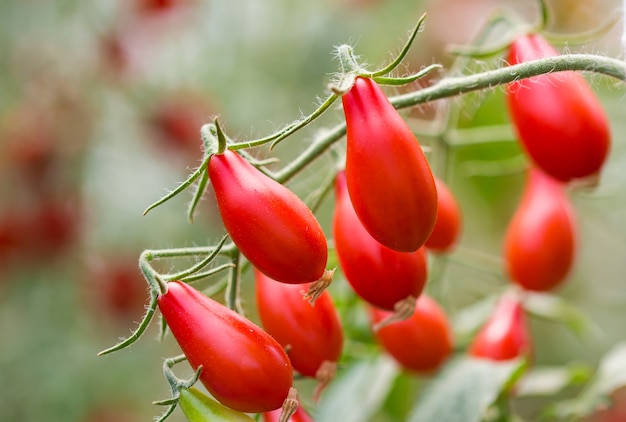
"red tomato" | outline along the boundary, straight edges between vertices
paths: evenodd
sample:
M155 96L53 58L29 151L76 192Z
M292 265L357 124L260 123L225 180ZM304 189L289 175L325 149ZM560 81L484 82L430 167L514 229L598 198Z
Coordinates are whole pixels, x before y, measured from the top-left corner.
M510 278L525 289L537 291L547 291L561 283L570 271L574 258L576 244L574 214L561 183L533 167L530 171L522 200L509 224L505 235L504 252L507 269Z
M313 422L313 420L300 405L296 412L289 418L288 422ZM264 413L263 416L263 422L279 422L281 413L281 408L273 411Z
M365 228L376 240L389 248L404 252L415 252L424 244L433 230L437 213L437 193L430 167L416 138L406 123L388 100L379 86L370 78L358 78L351 90L342 97L347 129L346 173L348 189L355 211Z
M205 296L185 283L177 282L170 282L166 293L159 297L158 305L168 325L193 369L203 365L200 380L214 398L227 407L246 413L259 413L279 408L288 394L293 380L293 371L287 355L279 343L263 330L245 318L221 304Z
M458 239L461 228L461 210L454 196L445 183L441 180L435 177L435 182L437 190L438 204L438 209L436 222L433 231L425 244L428 250L438 253L449 252L455 245Z
M256 287L256 298L259 315L263 328L279 342L288 352L293 368L304 376L315 377L323 362L336 362L341 355L343 344L343 331L337 312L327 291L323 291L313 306L303 299L302 291L307 286L279 283L258 271L255 271Z
M531 350L531 341L522 306L518 298L511 294L506 294L501 297L490 318L476 335L469 348L469 353L473 356L497 361L513 359L517 357L529 354Z
M219 210L227 232L246 258L258 269L269 277L281 282L298 284L316 281L320 279L324 273L327 260L327 245L325 235L315 216L295 194L282 185L262 173L237 153L227 150L222 154L214 155L209 161L209 172Z
M610 132L607 118L600 103L582 76L572 71L537 76L509 84L507 97L510 114L524 148L534 163L551 176L563 181L568 181L575 178L584 178L598 174L610 149ZM507 60L511 65L537 59L558 55L557 51L539 33L518 37L511 46Z
M386 352L391 356L406 370L422 373L427 373L436 370L448 357L452 350L452 335L450 326L446 315L436 302L427 295L423 294L418 299L414 313L410 318L384 326L375 332L376 338ZM389 312L370 307L370 314L373 326L389 316Z
M345 277L357 294L372 305L389 310L393 310L396 303L410 296L417 298L423 290L427 277L427 266L425 253L423 247L414 252L400 252L389 248L376 241L367 231L358 218L352 205L346 183L345 173L341 172L337 175L336 184L336 204L333 220L333 233L335 246L340 266Z

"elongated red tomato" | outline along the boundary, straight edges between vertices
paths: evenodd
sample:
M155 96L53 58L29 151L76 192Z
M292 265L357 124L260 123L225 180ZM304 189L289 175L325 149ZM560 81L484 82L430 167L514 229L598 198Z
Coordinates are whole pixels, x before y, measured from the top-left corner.
M289 418L288 422L313 422L313 420L305 410L300 406L299 406L296 412ZM263 422L279 422L282 410L278 409L273 411L264 413L263 416Z
M341 172L337 175L336 184L336 202L333 220L333 233L336 250L341 270L357 295L373 305L388 310L393 310L396 303L410 296L417 298L423 290L427 277L427 266L425 253L423 247L414 252L401 252L389 248L376 241L367 231L357 216L350 200L350 196L346 184L345 172Z
M343 331L337 312L327 291L323 291L313 306L303 299L302 291L305 286L280 283L255 270L257 308L263 328L288 350L288 354L294 369L303 375L315 378L323 362L336 362L341 355L343 344Z
M436 370L450 356L452 349L452 332L446 314L434 300L423 293L418 299L413 315L406 320L394 322L381 328L375 332L375 336L385 351L407 370L422 373L427 373ZM375 308L370 308L370 314L372 325L384 320L391 313Z
M531 340L522 305L517 297L511 294L505 294L499 300L491 316L476 335L469 348L469 353L473 356L497 361L513 359L524 355L528 355L531 351Z
M435 176L435 182L437 190L438 204L438 209L436 222L433 231L425 244L426 248L431 251L437 253L442 253L449 252L455 245L460 234L462 217L460 208L453 194L445 183L440 179Z
M219 210L227 232L246 258L258 269L275 280L287 283L303 283L317 281L324 273L327 260L327 244L323 230L314 215L296 195L285 187L262 173L237 153L227 150L222 154L214 155L209 161L209 174L215 193Z
M536 291L546 291L555 287L565 279L571 269L574 259L576 242L574 213L561 183L533 167L529 173L522 199L506 231L504 245L504 252L507 272L510 278L523 288Z
M431 169L416 138L406 123L388 100L379 86L372 79L359 77L350 91L342 97L346 121L347 137L346 168L348 190L357 215L372 237L389 248L404 252L414 252L423 245L433 230L437 213L437 193Z
M237 411L249 413L263 412L279 408L288 394L293 380L293 370L288 357L279 343L263 330L242 316L199 292L185 283L177 282L170 282L166 293L159 297L158 305L170 329L188 360L192 368L196 369L202 365L200 380L210 393L222 404Z
M594 176L600 171L610 149L610 131L607 118L600 103L582 76L572 71L567 71L538 76L510 83L507 92L508 108L519 138L525 150L535 164L552 177L563 181ZM516 39L510 47L508 58L509 64L516 64L532 60L558 55L558 51L539 34L530 34Z

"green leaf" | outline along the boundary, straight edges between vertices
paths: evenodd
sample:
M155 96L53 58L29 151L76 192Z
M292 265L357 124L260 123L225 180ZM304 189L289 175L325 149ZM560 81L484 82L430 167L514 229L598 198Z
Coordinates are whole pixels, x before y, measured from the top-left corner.
M524 299L524 308L533 315L549 320L566 324L574 333L581 334L590 328L590 323L588 319L580 310L580 309L559 296L546 293L531 292L527 292Z
M369 359L365 358L350 366L335 379L324 393L315 420L319 422L332 422L336 421L347 422L365 422L371 420L372 415L381 407L389 392L398 373L397 367L393 361L385 355L379 355L378 357Z
M524 376L516 385L516 397L545 396L553 396L571 385L581 384L588 381L591 375L591 370L588 366L580 364L574 364L565 366L543 367L534 368L524 375Z
M626 342L622 342L613 347L604 357L600 363L597 371L591 380L576 399L560 403L555 410L559 417L568 417L581 418L590 414L600 405L607 401L607 400L612 393L621 387L626 386Z
M409 417L408 422L436 421L441 422L477 422L481 420L485 411L497 400L501 393L516 381L525 367L525 362L519 359L502 362L496 362L465 357L460 357L450 362L438 376L427 386L418 402Z

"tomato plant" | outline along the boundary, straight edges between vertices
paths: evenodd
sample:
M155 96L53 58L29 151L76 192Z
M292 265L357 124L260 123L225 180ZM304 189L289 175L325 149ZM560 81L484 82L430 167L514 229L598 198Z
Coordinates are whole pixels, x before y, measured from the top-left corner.
M558 72L509 83L507 99L511 117L522 145L534 163L549 175L562 181L597 176L606 160L610 146L610 131L608 121L602 106L581 75L574 72ZM556 49L540 34L528 34L515 39L510 48L507 59L510 65L557 55Z
M338 315L329 293L324 290L313 306L302 298L303 286L280 283L266 276L259 271L255 271L255 283L257 308L263 328L281 344L288 352L289 358L294 369L304 376L323 378L327 375L323 373L327 364L335 364L341 356L343 344L343 331Z
M393 310L397 303L408 298L417 298L421 293L426 282L427 274L427 266L424 247L412 252L401 252L387 247L375 240L363 226L352 205L351 198L346 185L346 177L344 172L340 172L337 176L335 184L336 194L336 201L333 219L333 236L340 267L346 279L358 295L371 304L386 310Z
M418 299L412 316L402 321L394 322L375 331L375 337L386 352L390 355L406 370L421 373L429 373L439 368L452 353L453 340L451 328L445 313L437 303L426 294L422 294ZM372 324L375 325L389 316L389 312L371 307L369 309Z
M221 216L227 231L234 242L255 267L270 277L280 282L300 284L319 280L324 275L327 258L327 245L324 233L315 216L295 194L282 185L263 174L237 153L228 150L221 154L214 155L209 161L209 174Z
M356 78L354 85L342 98L346 122L347 149L346 154L346 180L352 203L360 221L373 238L389 248L404 252L414 252L424 244L433 230L437 213L437 193L431 169L414 134L389 101L375 81L367 78Z
M187 284L179 282L169 282L167 286L167 291L158 298L158 305L169 327L192 367L196 369L201 366L200 381L218 401L229 408L243 412L262 412L279 408L287 396L292 383L292 367L284 350L272 337L247 319L204 295Z
M499 361L513 359L522 356L529 356L532 351L531 337L526 321L523 307L518 297L511 293L501 296L490 317L474 338L469 348L471 356Z
M505 233L504 252L507 271L513 281L528 290L545 291L552 289L561 283L569 273L574 261L576 245L576 239L574 213L562 183L545 174L539 169L531 168L528 174L526 184L522 199Z
M451 251L454 247L459 238L462 224L462 217L461 210L457 201L447 185L440 179L435 176L435 183L437 190L438 205L437 218L432 232L425 244L427 249L436 253L442 253Z

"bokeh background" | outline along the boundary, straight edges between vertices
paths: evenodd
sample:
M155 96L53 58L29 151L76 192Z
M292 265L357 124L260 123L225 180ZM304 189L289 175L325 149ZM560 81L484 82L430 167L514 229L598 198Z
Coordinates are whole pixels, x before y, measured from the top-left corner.
M388 0L253 1L249 0L1 1L0 6L0 367L0 419L4 421L120 422L149 420L162 411L150 402L168 397L170 391L161 373L162 359L180 353L171 338L158 343L156 324L131 348L100 358L95 354L130 333L143 313L147 298L146 285L136 267L141 250L212 244L224 233L209 195L201 204L193 225L185 220L189 191L142 217L145 207L182 181L201 160L199 128L218 114L228 135L239 140L261 137L313 110L318 97L325 97L329 74L338 70L332 47L351 42L361 58L375 68L389 60L398 50L422 12L429 15L405 63L405 72L441 62L445 70L405 89L414 89L442 77L455 60L446 47L470 42L495 8L508 8L529 24L538 21L536 1ZM502 233L521 193L523 158L512 136L499 88L489 92L418 107L407 116L425 145L437 151L438 140L427 135L453 103L460 111L456 127L450 128L446 153L435 157L432 168L446 179L463 207L465 222L461 245L429 283L430 291L452 315L505 285L499 262ZM555 366L579 361L592 367L609 348L625 337L626 282L626 160L624 86L599 76L589 76L611 118L614 146L599 187L595 191L578 190L571 192L579 220L581 245L574 273L557 294L575 304L592 328L577 334L568 325L532 318L537 363ZM549 31L564 35L588 31L615 17L621 5L617 0L565 1L547 1L552 11ZM285 162L302 150L318 132L341 121L340 107L270 152ZM571 42L559 48L623 57L619 42L622 24L618 21L613 28L581 46ZM324 157L289 183L303 197L333 163ZM411 405L390 400L369 421L399 420L402 410ZM321 205L320 221L329 230L332 196ZM248 296L252 283L243 281L244 305L254 319L254 304ZM350 314L353 332L367 331L364 321ZM490 65L482 62L456 71L473 72ZM532 421L533 402L523 410ZM178 410L169 420L183 421Z

